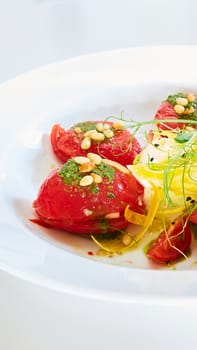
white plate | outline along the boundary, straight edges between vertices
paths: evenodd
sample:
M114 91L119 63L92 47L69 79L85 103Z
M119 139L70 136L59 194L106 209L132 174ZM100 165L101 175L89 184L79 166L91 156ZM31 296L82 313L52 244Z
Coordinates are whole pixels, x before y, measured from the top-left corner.
M155 269L148 261L141 250L135 251L123 256L114 258L100 258L88 255L89 250L94 250L94 244L83 239L56 231L42 228L28 221L34 216L31 204L42 181L49 172L52 164L58 164L50 150L49 135L53 123L59 123L67 127L78 121L100 119L109 115L120 115L123 110L125 117L136 119L151 119L160 103L168 94L180 91L197 91L197 47L150 47L115 51L86 56L47 66L19 77L0 86L0 116L1 120L0 139L0 206L1 210L0 225L0 268L27 280L56 289L95 298L129 300L142 299L146 302L152 299L161 301L197 297L197 278L195 262L197 256L195 248L191 260L177 264L177 271L161 268Z

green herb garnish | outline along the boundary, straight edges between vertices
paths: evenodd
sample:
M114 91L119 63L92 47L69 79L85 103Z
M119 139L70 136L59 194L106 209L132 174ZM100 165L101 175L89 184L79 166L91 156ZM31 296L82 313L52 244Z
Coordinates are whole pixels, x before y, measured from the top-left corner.
M71 185L78 185L80 180L81 180L81 175L79 171L78 166L74 159L69 159L61 168L59 172L59 176L62 177L65 183Z
M182 92L172 95L169 95L166 101L170 103L174 106L177 104L176 99L180 97L183 98L185 97L184 93L180 93Z
M108 165L103 162L102 162L98 165L96 166L98 167L94 169L93 172L99 175L103 178L106 178L108 183L111 183L112 182L114 178L115 172L114 168Z
M96 194L99 193L99 189L98 185L94 184L93 183L90 187L90 191L92 194Z
M107 192L107 197L113 199L117 198L116 197L114 193L110 192L108 194Z
M81 132L85 133L85 132L93 130L97 129L96 128L97 123L86 121L88 122L82 122L74 125L73 128L74 130L76 127L81 129Z

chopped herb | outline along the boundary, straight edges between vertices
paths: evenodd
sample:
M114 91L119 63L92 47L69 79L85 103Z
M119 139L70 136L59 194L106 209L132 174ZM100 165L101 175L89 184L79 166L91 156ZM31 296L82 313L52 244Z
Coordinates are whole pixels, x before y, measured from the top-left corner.
M76 127L80 128L83 133L87 132L88 131L96 129L96 125L97 125L96 123L89 121L91 122L87 121L89 122L84 122L76 124L75 124L73 128L75 129Z
M115 172L114 168L108 165L103 162L101 162L93 171L93 173L95 173L99 175L103 178L106 178L109 184L110 183L113 181L113 180Z
M189 114L189 119L196 120L197 120L197 114L193 113L191 114ZM197 105L197 103L195 107L196 109Z
M107 197L113 199L117 198L116 197L114 193L109 192L108 194L107 192Z
M103 234L104 233L98 234L97 233L96 238L99 240L97 241L103 240L101 241L113 240L117 238L121 235L120 231L115 231L113 232L107 232Z
M180 92L181 93L178 93L173 95L169 95L166 101L170 103L174 106L177 104L176 99L180 97L183 98L186 96L184 94Z
M107 233L109 228L109 225L106 219L101 219L98 224L99 224L99 228L102 232L103 233Z
M99 189L98 185L94 184L93 183L90 187L90 190L92 194L96 194L99 193Z
M80 180L81 180L81 175L79 171L78 166L74 159L69 159L61 168L59 172L59 176L62 177L65 183L71 185L78 185Z

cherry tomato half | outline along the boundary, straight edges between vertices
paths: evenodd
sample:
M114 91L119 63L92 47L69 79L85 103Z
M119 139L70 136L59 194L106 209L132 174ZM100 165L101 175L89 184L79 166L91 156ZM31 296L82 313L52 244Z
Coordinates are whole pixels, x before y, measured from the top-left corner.
M113 122L95 122L92 121L80 123L67 130L63 128L58 124L54 125L51 132L51 140L52 148L57 157L60 161L65 162L70 158L81 155L86 156L88 152L96 153L105 158L111 159L124 165L132 164L134 159L141 151L141 147L139 143L135 137L126 129L118 130L120 129L113 129ZM82 143L85 137L87 132L91 130L95 130L98 123L109 126L113 136L109 137L110 136L109 132L107 137L104 137L104 141L96 141L90 137L86 137L90 140L90 145L87 149L83 149ZM107 130L99 133L104 135Z
M134 210L143 213L144 211L143 196L144 190L142 185L136 180L134 176L129 173L123 173L122 171L109 167L113 172L113 179L109 181L108 177L103 175L101 183L93 184L82 187L79 182L76 184L65 182L65 178L62 177L60 169L54 170L43 183L39 191L37 198L32 204L38 217L45 223L53 227L65 230L69 232L83 234L91 234L111 232L118 230L124 229L128 224L124 217L125 206L129 205ZM69 179L70 173L65 174L67 180ZM77 179L77 176L82 176L78 174L72 179ZM74 160L69 160L66 164L70 163Z
M191 245L191 232L189 223L186 223L186 219L182 218L170 225L166 232L162 232L159 236L153 243L147 252L147 256L155 262L164 263L170 262L179 258L182 256L181 253L186 253Z

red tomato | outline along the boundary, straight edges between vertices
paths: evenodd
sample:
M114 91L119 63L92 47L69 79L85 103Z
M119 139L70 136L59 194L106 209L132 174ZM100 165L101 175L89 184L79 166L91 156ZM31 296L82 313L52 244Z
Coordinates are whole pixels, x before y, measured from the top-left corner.
M144 213L143 195L144 191L142 185L129 173L126 174L116 169L115 168L113 179L110 183L107 178L103 177L102 182L97 185L97 191L92 191L90 186L71 185L65 182L64 178L59 173L58 168L49 175L40 188L37 198L33 203L36 213L41 220L50 226L68 231L74 233L87 234L111 232L125 228L128 224L124 217L125 206L130 205L133 210ZM112 214L111 218L106 217L107 214Z
M87 130L96 129L96 124L99 122L84 122L77 125L81 125L82 132L76 133L75 130L76 125L70 129L66 130L57 124L53 126L51 133L51 142L53 150L56 155L60 161L65 162L70 158L81 155L86 156L88 152L96 153L103 157L116 161L124 165L132 164L134 159L141 151L141 147L139 143L135 137L133 137L129 131L125 129L121 130L113 130L114 136L110 138L105 138L104 141L97 141L91 140L91 146L86 150L81 149L81 144L84 138L84 135ZM108 122L104 122L104 124L108 124L111 128L114 123Z
M190 219L190 221L196 224L197 224L197 210L196 210L191 214Z
M173 224L171 224L166 232L162 232L157 239L156 239L148 250L147 255L150 258L155 262L164 263L170 262L179 258L182 256L181 253L186 253L191 245L191 232L189 223L185 223L187 222L183 218L178 220Z
M178 120L179 116L175 111L173 106L171 103L164 101L166 102L163 102L157 111L155 117L156 120L163 120L168 119L177 120L177 122L167 123L164 122L157 124L158 128L165 130L178 128L182 129L184 125L183 123L178 123Z

